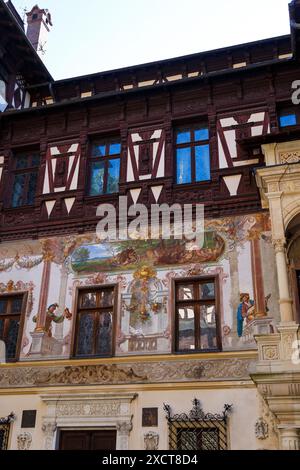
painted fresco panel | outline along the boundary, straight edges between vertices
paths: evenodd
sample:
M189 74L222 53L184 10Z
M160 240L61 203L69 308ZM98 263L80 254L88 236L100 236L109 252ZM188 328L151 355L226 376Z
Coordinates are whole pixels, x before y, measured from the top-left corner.
M116 284L118 292L116 319L115 354L120 356L142 354L166 354L172 352L174 302L172 298L174 280L190 277L196 279L202 276L217 276L219 290L219 302L217 314L220 318L223 350L252 349L256 347L252 332L258 313L258 296L259 288L255 279L262 275L265 311L263 315L275 323L279 316L275 270L267 267L274 264L274 253L271 243L269 215L261 214L206 221L205 243L201 249L178 241L159 240L104 243L97 240L96 234L90 233L84 235L2 244L0 248L0 292L28 291L28 302L25 318L20 356L21 360L70 357L72 334L76 319L76 289L80 287ZM257 250L257 242L261 253L260 264L252 259ZM44 322L41 329L41 316Z

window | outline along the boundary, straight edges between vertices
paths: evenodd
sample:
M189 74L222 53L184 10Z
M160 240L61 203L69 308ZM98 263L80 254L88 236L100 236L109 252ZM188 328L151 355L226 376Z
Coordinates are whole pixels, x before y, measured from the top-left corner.
M187 450L191 451L200 450L208 450L212 451L217 450L227 450L228 446L227 439L228 414L233 406L225 404L223 413L205 413L202 408L200 401L194 398L192 410L188 413L174 413L169 404L164 404L169 430L169 450Z
M104 287L102 288L78 290L78 302L76 326L75 349L75 357L86 357L97 356L99 357L112 356L113 352L113 335L115 287Z
M176 180L177 184L186 184L194 182L210 181L210 158L209 135L209 131L207 127L199 125L192 128L184 128L176 130Z
M299 119L297 111L293 108L288 108L290 109L285 109L280 111L279 116L279 123L281 128L283 128L297 125L299 121Z
M40 158L39 153L35 152L19 153L15 155L13 165L14 177L12 189L12 198L11 203L12 207L16 207L33 204L37 187L38 173Z
M89 195L93 196L98 195L117 193L119 190L120 166L120 161L121 145L119 141L115 140L111 141L101 141L93 142L90 163L90 178Z
M4 418L0 418L0 451L3 450L7 450L8 446L10 430L10 424L15 420L16 416L12 412L8 417Z
M176 303L175 307L176 315L176 348L177 352L205 351L216 350L220 350L220 338L218 332L218 319L216 303L216 287L215 278L210 279L200 280L196 281L192 280L176 282L175 286L176 298Z
M24 295L15 295L11 296L0 296L0 340L4 341L6 348L6 361L12 361L16 360L18 341L20 333L20 326L21 316L23 305Z

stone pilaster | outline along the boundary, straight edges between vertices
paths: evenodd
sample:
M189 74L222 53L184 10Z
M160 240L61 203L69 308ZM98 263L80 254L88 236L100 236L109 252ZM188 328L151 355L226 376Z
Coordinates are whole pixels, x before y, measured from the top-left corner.
M294 451L300 450L300 429L298 429L291 427L281 427L279 428L280 436L280 442L281 450Z
M130 421L123 421L121 422L117 422L116 426L117 430L117 442L116 446L117 450L128 450L129 448L129 435L132 429L132 422Z
M55 434L57 427L55 422L49 421L45 421L42 425L42 430L44 434L44 441L43 450L54 450L55 440Z
M289 284L289 280L287 264L287 260L285 246L285 239L273 240L273 242L275 251L277 271L279 292L279 300L280 306L281 322L286 323L293 321L292 299L290 295Z

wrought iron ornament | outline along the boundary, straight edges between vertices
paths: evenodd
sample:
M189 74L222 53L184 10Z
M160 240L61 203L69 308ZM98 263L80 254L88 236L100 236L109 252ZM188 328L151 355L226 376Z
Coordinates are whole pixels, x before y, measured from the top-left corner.
M193 401L193 406L189 413L173 414L170 405L164 403L164 409L169 427L169 446L170 450L227 450L227 420L228 414L232 409L232 405L225 404L223 413L205 413L202 408L200 401L196 397Z

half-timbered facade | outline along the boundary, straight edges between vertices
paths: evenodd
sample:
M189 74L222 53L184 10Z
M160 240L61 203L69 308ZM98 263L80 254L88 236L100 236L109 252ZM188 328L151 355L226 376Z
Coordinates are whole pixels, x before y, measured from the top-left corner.
M288 323L296 342L299 319L299 270L297 252L298 223L287 217L290 206L296 218L300 204L298 200L299 122L297 106L292 103L292 83L299 79L299 45L300 1L290 3L291 34L252 43L106 72L54 81L40 59L36 29L49 32L52 26L51 13L36 6L28 13L28 36L11 2L0 1L0 395L0 414L6 434L0 432L0 447L12 449L238 449L275 449L300 446L298 414L283 419L263 386L270 360L282 364L278 351ZM128 210L127 224L134 223L133 205L142 205L150 211L152 205L204 204L205 214L203 247L184 240L142 239L102 240L96 228L101 218L98 207L109 203L116 209ZM299 383L294 369L293 395L298 407ZM291 263L286 264L286 241L289 245ZM286 210L279 199L288 191ZM178 424L173 416L189 412ZM208 422L202 408L211 413ZM287 226L280 224L281 211ZM295 172L292 180L285 175Z

